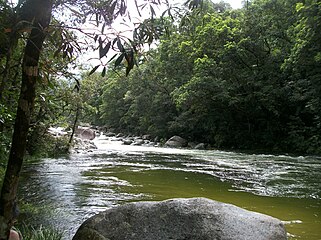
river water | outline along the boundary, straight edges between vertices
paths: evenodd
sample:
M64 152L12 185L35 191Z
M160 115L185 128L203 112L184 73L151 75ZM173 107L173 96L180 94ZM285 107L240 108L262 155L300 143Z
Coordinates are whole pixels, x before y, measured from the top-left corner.
M321 159L317 157L294 157L283 155L265 155L249 154L221 151L191 150L122 145L115 139L101 137L95 140L98 149L91 152L74 154L67 157L30 162L25 164L21 179L20 197L23 201L50 208L50 215L43 217L42 221L47 222L64 231L64 239L71 239L80 224L89 217L101 211L127 202L149 200L162 200L179 197L204 197L236 205L243 208L274 216L285 222L289 235L289 239L312 240L321 240Z

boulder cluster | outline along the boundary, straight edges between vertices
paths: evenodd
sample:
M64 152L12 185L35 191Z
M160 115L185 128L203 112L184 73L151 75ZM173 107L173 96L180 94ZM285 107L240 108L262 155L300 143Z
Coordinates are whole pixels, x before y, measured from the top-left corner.
M150 135L146 134L147 135L137 136L125 135L121 133L116 134L116 133L109 131L104 131L100 129L93 127L86 127L80 126L75 130L74 144L73 151L79 152L80 151L90 151L96 148L95 144L92 141L98 136L102 134L107 137L112 139L116 141L121 141L124 145L147 146L152 146L157 147L161 146L173 148L187 148L203 150L208 148L208 145L204 143L199 143L189 142L185 139L179 136L173 136L166 141L161 141L159 137L154 138ZM54 136L57 137L65 136L72 133L63 130L62 128L50 128L48 132Z
M107 137L110 137L116 139L114 140L121 141L125 145L129 145L142 146L140 145L149 146L157 146L155 147L161 146L173 148L187 148L203 150L209 147L208 146L208 145L204 143L199 143L189 142L185 139L179 136L173 136L166 141L160 141L159 137L152 138L152 136L150 135L134 136L127 136L121 133L115 134L117 133L111 132L107 132L103 134Z

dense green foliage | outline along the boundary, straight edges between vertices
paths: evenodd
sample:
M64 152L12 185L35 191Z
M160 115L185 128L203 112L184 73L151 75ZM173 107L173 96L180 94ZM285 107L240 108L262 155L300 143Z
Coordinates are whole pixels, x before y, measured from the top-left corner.
M257 0L249 2L242 10L230 10L226 4L219 8L215 5L208 4L205 11L183 16L179 27L172 26L173 35L163 36L158 48L150 52L151 57L128 77L110 72L101 91L100 97L86 102L94 108L98 108L95 122L120 131L138 134L148 133L160 137L167 138L174 134L178 134L192 141L211 143L212 147L293 152L321 154L321 126L320 122L321 112L320 96L321 90L321 31L321 2L314 0L303 1L295 0Z
M38 86L36 103L29 138L27 152L32 155L48 155L63 147L53 141L46 131L51 126L62 126L70 129L79 108L81 122L104 126L127 133L143 134L147 133L164 139L176 134L193 141L210 143L213 147L247 149L256 149L308 153L320 153L321 149L320 125L321 109L320 97L321 89L321 61L320 26L321 20L320 5L319 1L279 0L257 0L247 2L246 6L239 10L232 10L228 4L204 4L203 10L187 14L179 17L179 26L166 24L166 32L173 32L169 36L160 31L161 40L157 49L150 51L147 61L141 59L141 66L133 71L128 78L123 73L110 70L102 77L97 73L82 78L80 93L75 92L73 77L68 71L72 58L54 59L56 48L51 44L52 38L48 41L41 62L43 69L50 69ZM2 2L2 28L0 39L1 48L0 59L1 74L0 123L0 154L2 171L9 150L19 86L17 79L20 74L21 51L25 41L23 37L11 39L5 30L11 28L14 9ZM52 36L62 34L69 42L76 37L56 29ZM6 54L10 49L10 58ZM123 66L129 65L123 61ZM61 74L65 80L61 80Z
M47 132L49 127L61 127L67 130L70 130L75 118L78 100L78 94L74 87L75 84L64 80L52 78L51 81L52 87L39 86L38 90L39 96L36 100L35 109L29 134L27 148L27 153L32 156L41 157L51 157L56 155L69 153L68 152L69 145L68 144L69 138L66 136L58 138Z

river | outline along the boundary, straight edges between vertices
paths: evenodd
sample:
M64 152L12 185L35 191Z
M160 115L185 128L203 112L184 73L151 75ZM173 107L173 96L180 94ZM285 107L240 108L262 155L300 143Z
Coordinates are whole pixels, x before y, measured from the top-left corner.
M44 206L51 209L50 215L43 217L42 221L47 222L64 231L64 239L71 239L76 230L83 221L96 213L127 202L149 200L161 200L179 197L204 197L236 205L240 207L277 217L286 223L289 239L312 240L321 240L321 159L317 157L293 157L285 155L262 155L210 150L197 150L177 149L122 145L114 139L101 137L95 140L98 149L91 152L80 153L54 159L43 159L39 161L26 163L23 169L20 185L20 197L22 201Z

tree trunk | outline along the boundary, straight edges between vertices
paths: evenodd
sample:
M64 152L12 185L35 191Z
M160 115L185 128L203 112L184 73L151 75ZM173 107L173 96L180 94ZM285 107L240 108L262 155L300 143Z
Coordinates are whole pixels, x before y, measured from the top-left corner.
M71 147L72 141L76 131L78 120L80 112L80 107L78 103L77 106L75 118L73 123L71 136L70 136L68 144L68 150Z
M13 135L10 153L6 171L1 191L0 204L0 240L7 240L12 226L17 215L16 202L18 184L19 176L21 169L26 148L27 136L30 123L31 114L34 107L34 102L36 94L36 83L39 76L38 73L38 67L39 59L44 40L46 36L46 30L50 23L52 6L52 0L27 0L28 8L27 10L33 9L32 14L33 28L29 36L24 52L24 56L22 68L22 77L20 94L15 122Z

